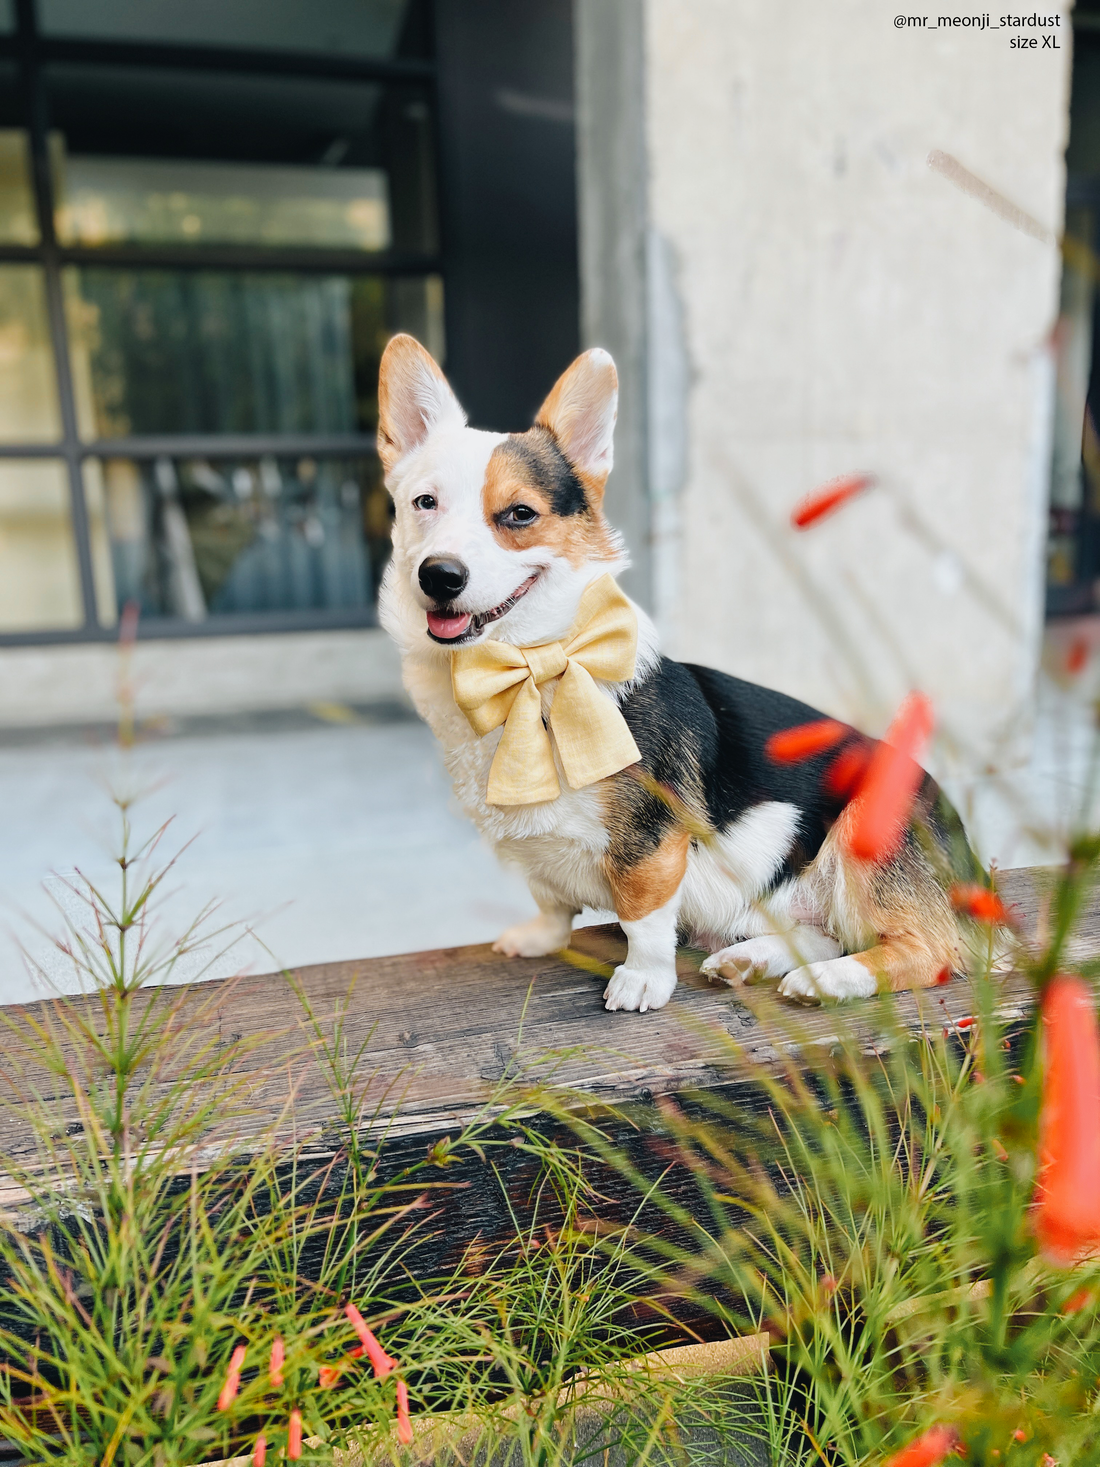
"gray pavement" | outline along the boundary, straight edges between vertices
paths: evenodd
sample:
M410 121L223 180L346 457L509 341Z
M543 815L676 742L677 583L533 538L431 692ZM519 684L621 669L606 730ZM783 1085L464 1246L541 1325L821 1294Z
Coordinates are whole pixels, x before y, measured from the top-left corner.
M324 706L318 710L206 720L150 731L125 755L112 743L109 729L0 734L0 922L0 1003L40 996L19 951L25 944L58 988L74 987L72 972L35 925L58 931L64 910L82 922L65 885L75 867L115 890L119 821L109 793L142 794L132 810L135 827L144 836L174 816L161 851L187 846L166 885L159 928L164 940L181 933L206 902L219 902L218 921L246 924L252 931L208 969L217 945L182 964L175 977L212 976L485 941L535 910L520 876L503 869L455 807L432 734L398 709L353 710ZM985 856L1008 866L1057 860L1059 834L1081 809L1095 737L1092 682L1063 686L1044 680L1033 756L1028 764L1003 776L947 781Z

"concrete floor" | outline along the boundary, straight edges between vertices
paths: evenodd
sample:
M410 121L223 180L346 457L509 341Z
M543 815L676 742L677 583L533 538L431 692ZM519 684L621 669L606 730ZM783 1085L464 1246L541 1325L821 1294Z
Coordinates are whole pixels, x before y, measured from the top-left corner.
M175 978L219 975L484 941L535 910L520 876L502 869L453 804L433 738L425 727L396 710L326 710L213 721L148 736L125 756L111 744L108 732L0 735L0 892L6 929L0 936L0 1003L40 996L19 949L25 946L62 990L76 987L70 964L52 949L43 932L59 931L65 914L82 926L87 917L66 888L74 868L116 890L119 822L110 793L142 795L133 809L134 827L143 837L174 816L160 848L167 854L190 842L165 886L158 929L164 940L181 933L208 901L221 903L215 922L242 923L250 929L228 955L216 943L179 965ZM984 855L1006 867L1058 859L1059 836L1081 808L1095 735L1092 683L1059 684L1045 679L1034 749L1029 765L1003 776L948 784Z

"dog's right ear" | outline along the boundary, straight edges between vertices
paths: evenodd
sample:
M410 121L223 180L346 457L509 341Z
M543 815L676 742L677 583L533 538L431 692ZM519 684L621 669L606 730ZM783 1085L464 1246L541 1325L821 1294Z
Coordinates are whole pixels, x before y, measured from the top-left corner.
M446 425L460 427L465 425L465 415L440 369L427 351L409 334L398 334L386 346L380 365L378 392L379 422L377 438L378 452L387 474L408 453L420 445L434 429Z

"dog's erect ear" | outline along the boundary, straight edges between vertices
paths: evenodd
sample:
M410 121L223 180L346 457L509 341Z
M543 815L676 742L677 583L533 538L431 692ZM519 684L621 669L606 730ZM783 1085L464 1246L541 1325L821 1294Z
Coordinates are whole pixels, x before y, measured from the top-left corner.
M558 380L536 416L536 424L552 432L562 452L583 480L590 495L601 495L613 462L613 434L617 413L618 383L616 368L610 355L602 348L593 348L580 355Z
M400 334L393 337L386 346L380 365L378 391L379 422L377 440L379 456L387 473L406 454L420 445L431 431L441 426L465 426L466 418L442 372L428 352L410 335Z

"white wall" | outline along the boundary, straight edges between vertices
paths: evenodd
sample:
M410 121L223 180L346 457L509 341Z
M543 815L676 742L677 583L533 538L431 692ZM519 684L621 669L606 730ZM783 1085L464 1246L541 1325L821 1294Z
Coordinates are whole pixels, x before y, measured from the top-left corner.
M235 713L248 710L291 708L322 701L362 703L407 699L401 686L399 658L389 637L378 629L351 630L143 641L134 650L131 673L138 719ZM119 652L113 644L0 648L0 728L111 721L118 717Z
M926 166L931 149L944 150L1055 232L1061 227L1071 33L1064 14L1058 50L1010 51L1006 32L897 29L883 0L645 0L649 172L650 462L655 501L657 605L673 652L782 689L878 731L908 685L925 687L965 744L986 756L1000 734L1025 731L1032 695L1040 625L1051 376L1046 340L1057 311L1058 249L1019 232ZM788 511L802 494L836 475L866 470L879 474L883 487L803 536L789 530ZM909 503L953 554L931 551L903 527L894 499ZM964 564L1006 609L993 613L965 584Z

